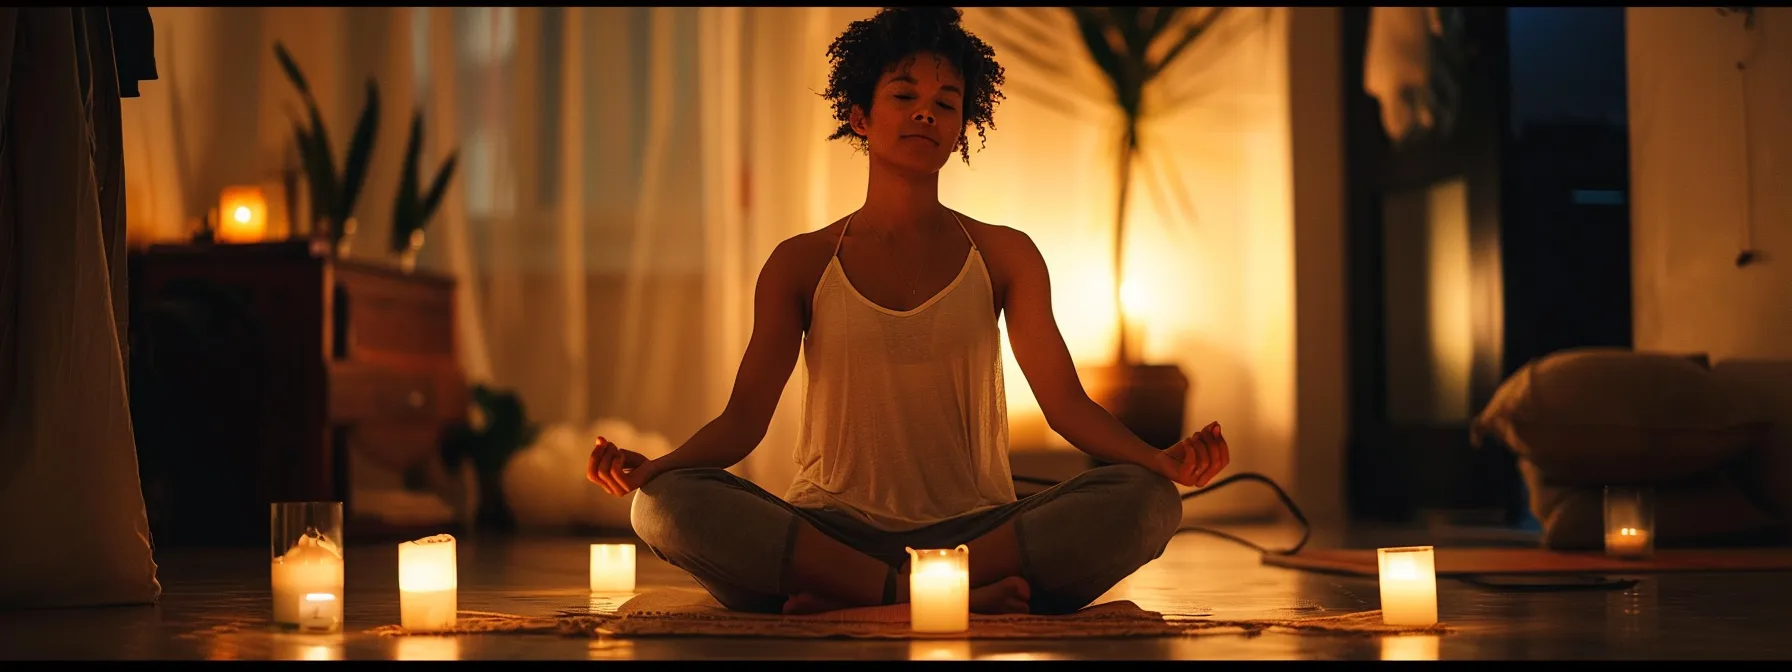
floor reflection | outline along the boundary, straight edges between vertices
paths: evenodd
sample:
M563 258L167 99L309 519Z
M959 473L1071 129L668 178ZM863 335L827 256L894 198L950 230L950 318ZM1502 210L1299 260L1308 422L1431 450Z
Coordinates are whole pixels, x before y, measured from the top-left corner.
M461 656L460 639L449 636L405 636L396 638L395 659L402 661L459 661Z
M972 660L972 641L959 639L957 640L912 640L909 645L909 660L922 661L955 660Z
M1380 639L1380 659L1386 661L1438 661L1441 637L1436 635L1400 635L1384 637Z

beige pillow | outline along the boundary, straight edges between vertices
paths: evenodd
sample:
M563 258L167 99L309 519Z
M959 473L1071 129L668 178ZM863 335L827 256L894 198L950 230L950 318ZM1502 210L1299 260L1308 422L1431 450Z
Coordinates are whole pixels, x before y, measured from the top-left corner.
M1475 436L1494 435L1547 476L1550 482L1565 485L1595 485L1662 482L1688 479L1719 469L1765 438L1768 426L1752 396L1715 378L1706 367L1687 357L1599 348L1560 351L1528 363L1504 382L1474 424Z

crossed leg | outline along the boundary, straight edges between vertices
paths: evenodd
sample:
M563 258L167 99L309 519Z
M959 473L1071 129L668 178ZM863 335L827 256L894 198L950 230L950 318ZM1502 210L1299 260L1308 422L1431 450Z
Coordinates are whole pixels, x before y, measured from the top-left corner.
M660 475L637 492L630 517L636 532L657 556L688 572L725 607L739 611L800 613L885 603L886 588L894 588L894 603L907 602L907 582L898 558L842 540L882 536L882 546L901 549L897 541L927 539L939 548L967 542L971 549L972 610L981 613L1059 613L1079 609L1161 552L1181 521L1180 499L1169 481L1140 467L1119 465L1094 469L1051 489L1007 506L947 521L906 534L844 529L840 522L792 506L751 483L719 469L680 470Z

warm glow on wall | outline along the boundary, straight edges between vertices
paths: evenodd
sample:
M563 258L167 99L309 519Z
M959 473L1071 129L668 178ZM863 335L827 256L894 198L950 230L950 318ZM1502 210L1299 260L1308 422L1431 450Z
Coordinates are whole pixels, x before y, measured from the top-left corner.
M216 236L220 242L239 243L259 242L266 238L268 226L267 198L259 186L234 186L223 189L220 199Z

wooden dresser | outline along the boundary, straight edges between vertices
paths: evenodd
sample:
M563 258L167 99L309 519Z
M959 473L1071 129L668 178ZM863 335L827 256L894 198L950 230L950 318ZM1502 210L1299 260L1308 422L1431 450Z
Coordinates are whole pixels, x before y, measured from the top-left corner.
M268 543L270 501L343 501L348 541L454 531L438 524L422 531L383 525L356 513L349 457L396 472L412 471L436 458L443 430L466 415L467 386L455 356L453 279L351 261L332 261L307 241L258 244L156 246L131 258L132 403L146 498L157 543Z

